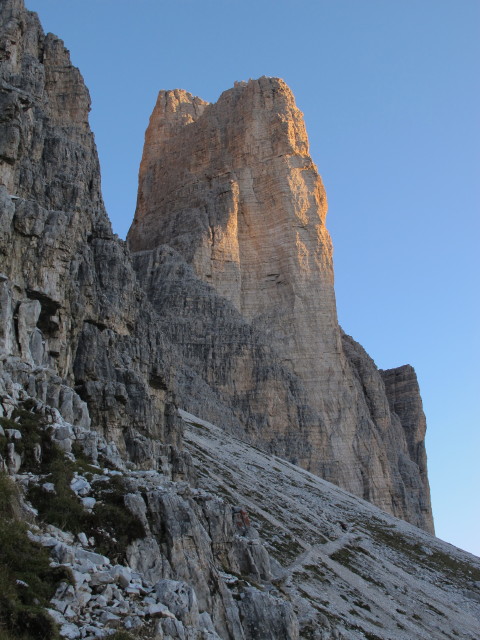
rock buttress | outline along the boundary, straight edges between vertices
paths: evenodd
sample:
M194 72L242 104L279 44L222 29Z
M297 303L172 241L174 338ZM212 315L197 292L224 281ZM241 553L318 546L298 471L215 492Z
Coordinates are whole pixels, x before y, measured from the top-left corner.
M146 134L140 173L137 209L128 237L140 278L160 315L168 314L165 302L175 309L175 317L192 317L192 300L198 312L188 335L172 326L170 338L179 346L191 367L228 397L247 432L257 431L255 441L310 470L401 517L429 528L431 524L411 496L392 446L409 455L404 433L390 410L380 375L368 378L372 388L367 390L343 343L337 318L333 281L332 246L325 224L327 205L322 181L308 152L308 141L302 116L287 85L281 79L267 78L237 84L212 105L182 90L160 92ZM195 276L209 286L208 293L185 295L176 304L164 289L165 261L159 260L162 245L170 245L193 269ZM238 313L235 322L248 324L250 335L241 342L229 340L238 333L213 312L218 295ZM381 398L381 414L373 416L368 403L372 395ZM284 374L265 377L264 372L273 369L291 374L289 383ZM292 422L289 405L302 407ZM414 476L422 474L415 461ZM301 443L292 452L292 439ZM157 267L164 275L154 275ZM264 347L260 357L257 345Z
M31 368L31 383L24 367L19 382L39 387L30 391L46 399L46 387L34 373L42 369L75 389L88 404L92 419L96 427L125 450L125 433L141 432L165 441L180 443L180 430L171 411L173 399L170 382L173 356L170 346L156 327L155 313L138 287L126 246L114 236L104 208L100 188L100 170L93 136L88 123L90 98L80 73L72 64L62 41L52 34L44 35L36 14L26 11L22 0L5 0L0 7L0 110L0 229L1 313L0 346L5 357L19 359Z
M386 393L391 410L399 419L405 434L408 451L408 457L417 465L420 472L420 485L417 489L417 498L420 509L426 514L425 518L433 522L430 499L430 493L427 468L427 459L425 447L426 421L417 378L415 371L409 364L396 368L380 371L385 387ZM429 531L433 533L433 526Z

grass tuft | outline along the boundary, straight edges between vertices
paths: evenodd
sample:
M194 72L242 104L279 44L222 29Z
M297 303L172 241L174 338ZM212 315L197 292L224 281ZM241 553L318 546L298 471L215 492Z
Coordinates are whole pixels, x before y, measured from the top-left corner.
M28 539L26 524L19 519L17 514L21 511L17 490L10 478L0 473L0 640L55 640L59 638L57 626L44 609L55 592L57 585L64 577L65 572L52 569L49 563L49 555L46 549Z

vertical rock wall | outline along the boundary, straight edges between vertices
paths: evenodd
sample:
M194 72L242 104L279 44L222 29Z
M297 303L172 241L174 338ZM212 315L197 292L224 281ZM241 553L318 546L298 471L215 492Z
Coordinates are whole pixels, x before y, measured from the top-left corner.
M62 41L52 34L44 35L36 14L26 11L22 0L4 0L0 16L0 110L0 227L1 315L0 341L3 358L17 358L33 370L44 369L75 388L88 403L95 427L114 440L125 451L124 433L135 431L179 443L180 433L171 410L173 398L169 380L172 376L171 348L158 330L153 311L139 290L126 247L112 233L100 193L100 173L94 139L88 123L90 98L80 73L72 64Z
M421 511L428 517L431 513L430 494L428 478L427 461L425 447L426 421L416 373L410 364L395 368L380 371L385 386L386 394L391 410L398 417L404 431L408 450L407 465L412 462L418 466L420 475L417 481L417 474L412 474L411 479L418 482L413 491Z
M177 318L193 314L192 301L197 311L188 336L172 327L170 338L182 351L190 366L229 398L242 424L266 447L394 513L431 529L431 514L420 511L409 487L420 482L421 471L416 460L412 460L400 422L389 407L380 375L364 351L345 344L337 319L333 282L332 248L325 222L327 208L325 192L319 174L308 153L308 141L302 116L287 85L277 78L259 78L224 92L216 104L209 104L183 91L160 91L147 131L140 172L137 210L128 238L140 279L160 315L166 315L165 306L174 307ZM182 304L172 301L166 288L162 245L168 245L178 252L207 287L181 291ZM218 308L218 296L230 305L228 322ZM209 346L205 353L192 353L192 341ZM240 339L236 327L243 324L249 328ZM379 399L372 415L371 397ZM400 454L413 464L399 463ZM376 372L365 377L366 369Z

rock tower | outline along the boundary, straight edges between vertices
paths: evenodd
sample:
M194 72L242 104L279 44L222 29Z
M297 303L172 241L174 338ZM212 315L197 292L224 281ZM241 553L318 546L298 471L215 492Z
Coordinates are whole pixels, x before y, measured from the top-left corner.
M413 523L433 531L424 449L425 420L421 409L405 422L390 398L395 371L382 374L362 348L342 332L336 314L331 241L325 225L327 203L323 183L311 158L303 118L287 85L281 79L265 77L236 84L212 105L182 90L161 91L148 126L140 171L137 210L128 237L139 279L160 315L174 314L180 323L195 316L187 331L172 327L169 338L180 348L189 366L230 405L247 438ZM185 408L219 421L207 405L189 396ZM174 276L182 263L190 269L188 288ZM417 382L409 386L410 403L421 406Z

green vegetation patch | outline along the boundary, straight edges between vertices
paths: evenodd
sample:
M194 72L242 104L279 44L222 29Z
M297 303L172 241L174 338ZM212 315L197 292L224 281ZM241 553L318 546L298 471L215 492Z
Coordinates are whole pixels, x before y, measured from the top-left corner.
M96 547L97 551L107 556L114 562L124 562L127 546L136 539L145 537L144 527L138 518L131 513L124 504L126 489L123 478L119 476L114 476L101 483L94 494L97 501L92 512L86 511L78 497L70 487L77 465L76 463L64 458L53 460L48 466L45 482L53 483L55 488L54 494L37 485L32 486L28 492L27 497L38 511L40 519L75 534L83 532L89 537L93 536L97 542Z
M366 639L367 640L382 640L382 638L373 633L366 631L364 631L364 635ZM360 630L362 630L361 627Z
M289 535L286 531L276 526L259 513L252 513L251 516L253 524L259 531L264 541L268 543L269 550L276 560L280 562L283 566L287 566L301 554L305 551L304 547L293 537Z
M0 640L55 640L59 638L57 626L44 609L52 598L59 582L71 579L71 574L64 568L51 568L48 551L28 538L26 524L17 518L21 510L16 488L12 481L4 474L0 474Z
M48 524L53 524L61 529L76 533L83 531L87 514L77 497L70 487L70 483L73 477L73 464L70 460L66 460L61 452L56 447L51 450L55 452L50 462L44 465L43 471L47 474L43 479L45 483L52 483L55 488L55 493L49 492L39 485L34 485L29 488L27 498L38 511L39 517Z
M426 567L450 577L451 579L463 581L480 581L480 569L467 562L463 562L448 554L438 550L433 551L430 553L426 552L421 544L410 540L394 530L389 530L382 526L371 524L368 529L376 540L382 544L405 555Z
M99 551L122 560L125 547L136 537L144 537L143 526L123 505L124 486L116 477L103 486L93 513L88 513L70 487L75 471L91 480L99 470L84 455L78 442L74 447L75 461L66 458L64 453L51 438L51 428L43 415L32 413L33 406L26 402L12 412L12 419L0 418L0 424L5 429L15 429L21 432L21 439L12 440L0 435L0 454L6 458L9 441L15 443L15 450L22 458L22 471L28 471L41 475L44 483L52 483L56 489L54 493L46 491L42 486L36 485L30 487L27 497L39 513L39 517L45 522L75 533L84 532L99 538ZM12 504L6 494L0 497L4 509L9 509L8 504Z
M98 551L118 561L123 560L126 548L131 541L145 535L142 524L124 505L125 487L121 478L114 477L102 484L96 498L97 502L92 513L87 512L78 498L69 486L76 472L90 480L100 470L91 464L84 454L78 442L74 444L73 451L76 457L75 461L70 460L51 438L51 428L43 415L32 413L33 406L27 402L12 412L12 419L0 418L0 424L5 429L16 429L22 434L22 438L13 440L0 436L0 454L6 458L8 442L14 442L16 451L22 458L22 471L28 471L41 475L44 483L52 483L56 489L54 493L45 490L42 486L34 485L29 488L27 498L38 511L40 519L61 529L76 533L84 532L98 541ZM41 447L41 457L37 454Z
M6 458L9 441L15 443L15 450L22 458L22 471L29 471L41 476L42 482L54 484L54 493L37 484L31 485L27 493L27 498L37 510L41 520L73 533L83 532L95 538L97 551L108 556L114 562L123 562L128 545L135 539L145 537L143 525L124 505L126 489L122 476L113 476L93 486L93 495L97 501L92 512L87 512L70 485L76 471L90 481L100 471L85 457L78 443L74 445L75 460L70 460L51 438L51 428L43 415L32 412L33 406L25 403L15 409L10 420L1 416L0 425L5 429L17 429L23 438L13 440L0 435L0 454ZM63 567L51 568L48 550L31 541L27 534L28 528L22 520L22 511L17 490L11 479L4 474L0 474L0 640L57 640L59 636L56 624L45 611L60 581L72 582L71 572ZM123 631L111 636L116 640L131 640L132 636ZM41 457L37 454L41 447Z
M124 501L126 490L123 478L119 475L110 478L96 495L97 501L92 514L87 514L90 518L89 522L90 528L86 531L87 535L93 535L97 541L97 550L110 558L112 562L120 563L126 560L125 553L128 546L133 540L145 537L145 531L141 521L126 508Z
M126 631L122 630L118 630L120 631L116 631L113 635L108 636L109 640L135 640L135 636L132 635Z
M358 575L363 579L383 589L384 585L373 578L372 574L360 569L355 562L358 553L365 553L360 547L352 547L346 546L333 553L330 557L333 560L341 564Z
M52 428L44 416L33 412L33 403L28 400L13 410L11 419L0 417L0 425L5 429L17 429L21 434L21 439L9 439L5 436L0 436L0 454L5 458L7 454L7 445L13 441L16 453L20 455L22 459L21 471L38 474L49 473L49 467L56 460L64 461L64 454L52 440ZM76 442L73 445L73 452L76 458L73 469L84 474L98 472L98 468L94 467L84 454L80 444ZM40 447L41 453L40 460L34 453Z
M369 604L357 599L353 601L353 604L358 607L366 610L370 612L371 612L371 608Z
M192 421L185 419L185 421L189 426L193 426L200 430L205 432L209 432L209 429L204 425L198 422Z
M339 563L348 568L354 568L354 562L355 555L353 551L350 547L346 546L336 551L330 556L332 560Z
M317 565L311 564L305 564L304 568L307 573L308 578L312 578L316 581L322 582L326 584L331 584L331 580L327 576L324 565L321 567L318 563Z
M12 440L0 436L0 453L5 459L7 456L7 447L9 442L14 442L15 446L15 450L22 458L22 470L38 473L40 469L40 464L35 457L35 449L39 444L42 448L47 447L50 439L46 426L46 422L44 416L33 413L23 407L14 408L11 419L0 417L0 425L5 429L17 429L21 434L23 438Z
M466 562L464 562L440 551L435 551L430 555L426 555L423 559L425 563L432 568L442 571L444 573L452 575L458 578L476 582L476 581L480 581L480 569Z

